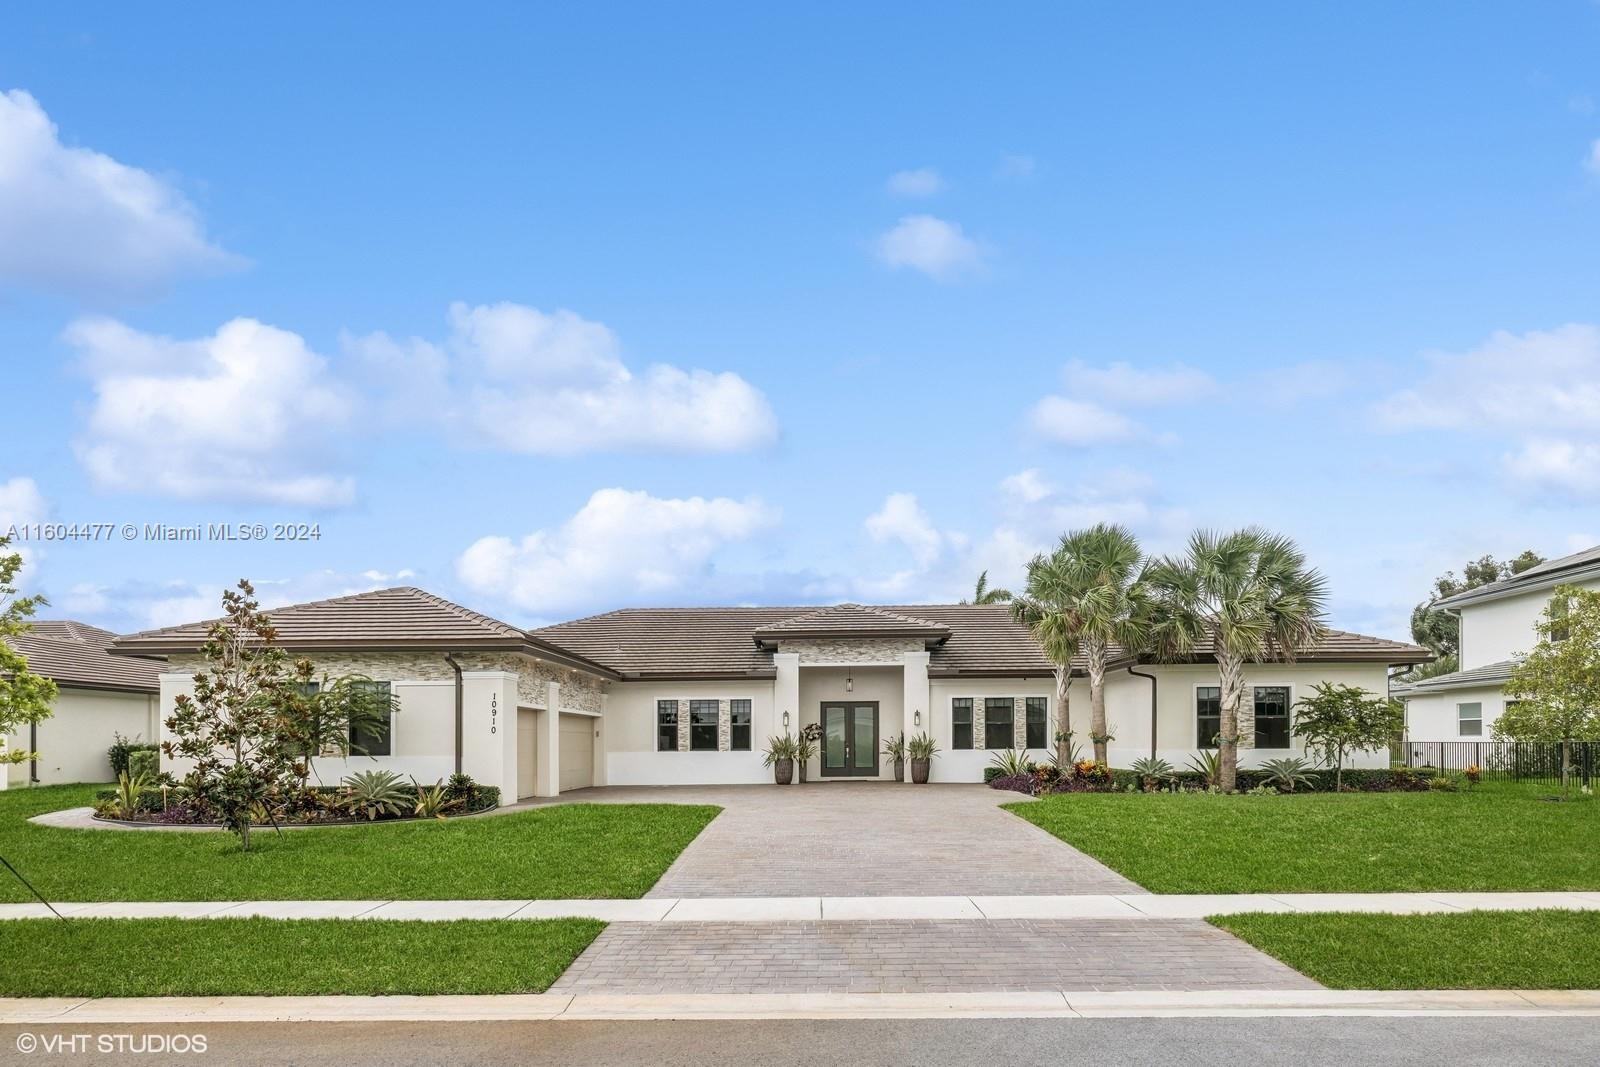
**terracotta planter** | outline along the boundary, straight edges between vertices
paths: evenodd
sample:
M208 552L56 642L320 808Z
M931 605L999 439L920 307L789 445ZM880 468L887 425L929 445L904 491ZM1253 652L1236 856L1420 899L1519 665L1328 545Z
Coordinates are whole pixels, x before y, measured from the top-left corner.
M793 777L793 759L780 759L773 763L775 783L779 785L790 785Z
M894 779L897 782L904 782L904 774L905 772L904 761L900 759L896 759L893 763Z
M911 765L912 780L914 784L924 784L928 782L931 763L930 759L912 759Z

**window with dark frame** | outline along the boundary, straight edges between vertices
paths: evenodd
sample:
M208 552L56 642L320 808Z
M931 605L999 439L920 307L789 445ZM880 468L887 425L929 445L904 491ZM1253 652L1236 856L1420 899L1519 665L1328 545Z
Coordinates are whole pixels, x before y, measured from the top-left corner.
M350 745L353 754L371 756L391 756L393 724L390 682L365 681L353 683L352 688L369 694L375 706L381 706L385 709L383 714L384 726L381 732L374 731L359 723L352 724L350 732Z
M678 700L657 700L657 751L676 751L678 747Z
M1197 747L1201 749L1217 749L1217 738L1221 730L1220 687L1212 686L1196 687L1196 705Z
M690 700L690 750L695 751L716 751L718 747L719 702L715 700Z
M1046 747L1047 697L1027 697L1025 704L1026 747L1030 749L1042 749Z
M1569 598L1563 596L1552 598L1550 609L1550 639L1552 643L1559 643L1568 640L1570 636L1570 627L1567 620L1571 610L1571 604Z
M973 749L973 702L971 698L953 698L952 703L952 749Z
M730 701L730 751L750 751L752 746L752 705L749 699L736 699Z
M1014 747L1014 701L1010 698L985 698L985 748L990 749L1005 749Z
M1259 686L1254 689L1255 735L1254 747L1258 749L1286 749L1290 747L1290 689L1286 686Z

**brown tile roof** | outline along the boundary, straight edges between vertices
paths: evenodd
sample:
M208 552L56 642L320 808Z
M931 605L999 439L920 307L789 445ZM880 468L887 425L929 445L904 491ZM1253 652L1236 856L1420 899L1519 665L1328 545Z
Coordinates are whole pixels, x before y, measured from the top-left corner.
M166 665L157 659L109 655L108 648L116 634L72 620L46 620L33 623L31 630L7 642L25 657L32 673L53 679L59 686L133 692L158 692L158 677Z
M805 607L625 609L533 630L531 635L616 669L624 678L772 676L771 644L778 639L813 634L807 621L827 612ZM926 627L948 630L949 638L931 646L930 675L1044 675L1054 670L1026 627L1013 620L1008 605L951 605L868 606L844 605L840 608L914 620ZM1302 660L1410 663L1430 658L1426 649L1399 642L1330 629L1317 649L1300 654ZM1209 647L1196 649L1195 659L1209 659Z
M940 641L950 636L950 629L942 624L881 608L846 603L792 616L757 628L752 634L756 640L800 639L810 637L918 637L933 641Z
M414 587L397 587L272 609L266 612L277 630L279 646L291 651L484 651L505 649L543 656L608 675L610 671L564 649L546 646L518 628ZM204 643L214 619L154 630L116 638L112 651L126 655L193 652Z

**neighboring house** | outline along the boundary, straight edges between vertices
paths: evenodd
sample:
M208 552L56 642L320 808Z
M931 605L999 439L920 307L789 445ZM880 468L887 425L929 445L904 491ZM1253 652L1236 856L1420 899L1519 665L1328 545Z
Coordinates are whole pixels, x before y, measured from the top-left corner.
M1600 590L1600 545L1585 551L1538 565L1505 580L1481 586L1439 601L1436 606L1454 612L1459 618L1459 671L1393 687L1393 694L1405 702L1407 709L1406 733L1408 741L1429 742L1490 739L1494 722L1507 706L1503 688L1514 666L1540 639L1535 627L1550 602L1554 586L1567 584Z
M118 734L152 744L158 738L159 676L166 666L153 659L108 654L107 648L117 635L77 621L35 621L28 632L10 642L27 659L29 672L55 680L59 692L50 718L5 739L7 749L38 752L38 760L0 768L0 788L26 785L108 781L113 778L107 752Z
M621 610L526 632L413 588L398 588L271 610L281 645L330 674L359 674L387 687L400 703L387 738L366 756L313 762L321 781L336 781L348 771L381 765L428 783L459 769L513 797L548 796L585 786L771 782L761 756L766 738L816 723L822 727L821 753L807 766L811 781L892 779L893 768L881 753L886 738L928 731L939 743L933 781L976 782L998 748L1025 748L1044 758L1059 723L1053 667L1005 604ZM1218 729L1218 672L1203 651L1190 662L1114 671L1106 687L1113 762L1123 766L1153 750L1181 767ZM1335 631L1293 663L1249 667L1243 763L1303 751L1289 729L1293 705L1317 680L1345 681L1384 694L1389 666L1427 660L1429 652L1414 645ZM164 714L178 693L190 692L207 622L119 637L116 652L170 657L160 688ZM1071 687L1071 717L1079 742L1087 749L1088 683L1077 677ZM1372 765L1386 765L1386 752L1369 754Z

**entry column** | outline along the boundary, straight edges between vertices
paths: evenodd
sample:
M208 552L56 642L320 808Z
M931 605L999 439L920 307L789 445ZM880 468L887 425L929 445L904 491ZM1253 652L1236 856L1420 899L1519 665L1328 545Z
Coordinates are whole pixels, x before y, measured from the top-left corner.
M536 758L535 795L542 797L554 797L560 794L560 684L552 681L548 685L547 708L535 717L537 735Z
M929 699L928 667L930 655L926 650L918 652L907 652L903 654L903 668L904 682L902 712L902 731L907 740L921 732L933 733L932 714ZM913 780L908 766L904 781L909 783Z
M801 721L799 701L799 664L800 658L798 653L775 653L774 660L776 674L774 694L774 735L783 733L797 736ZM800 768L796 767L791 781L792 785L798 785L801 779ZM785 715L789 717L786 726Z

